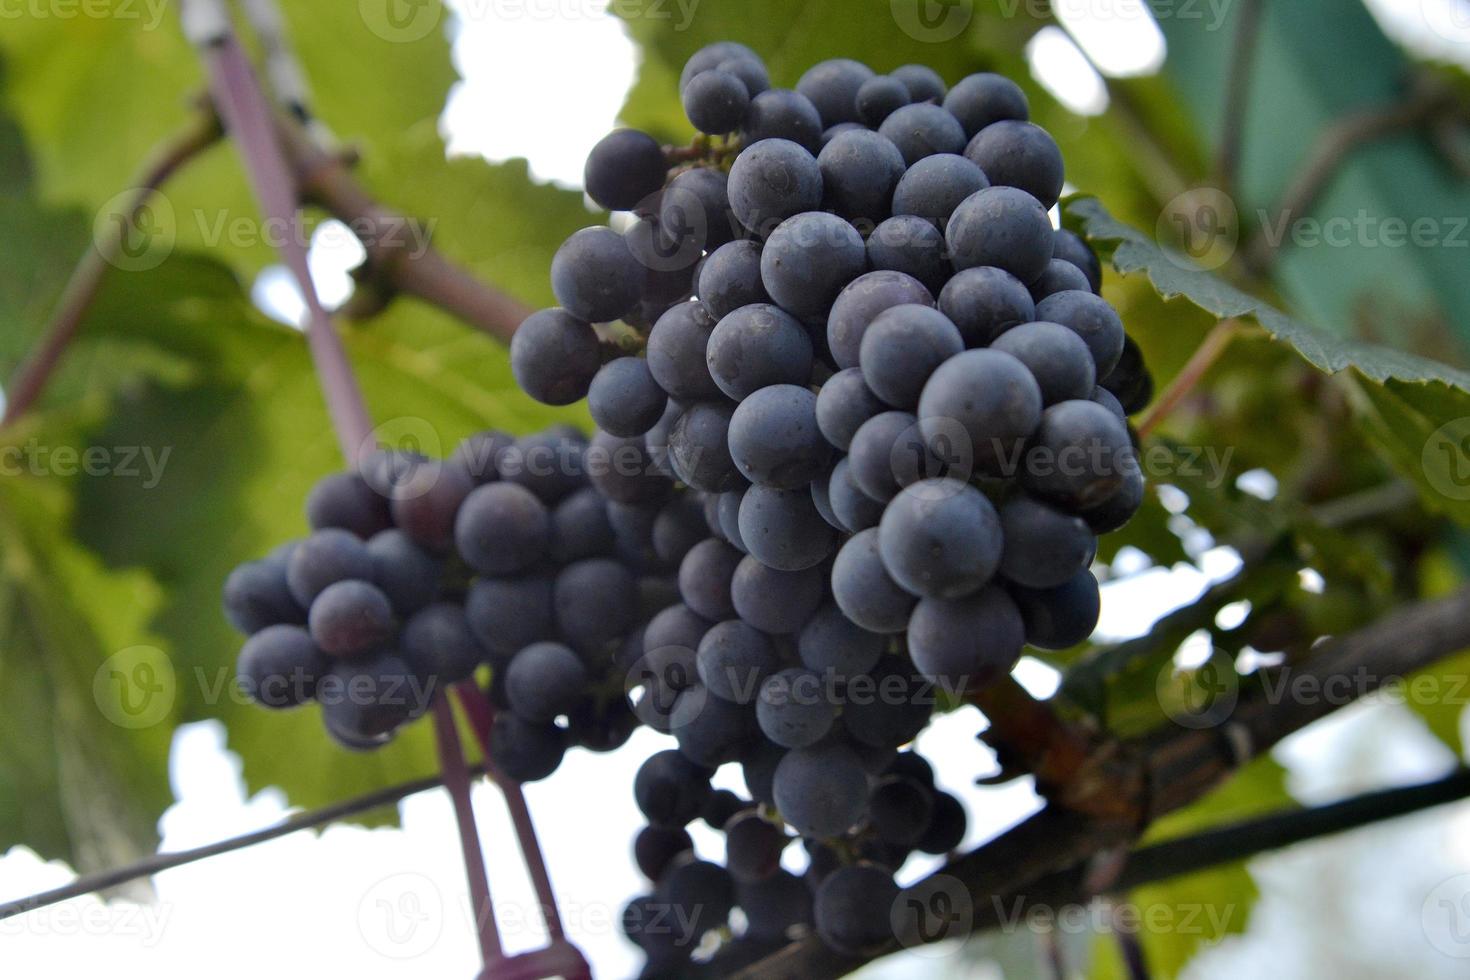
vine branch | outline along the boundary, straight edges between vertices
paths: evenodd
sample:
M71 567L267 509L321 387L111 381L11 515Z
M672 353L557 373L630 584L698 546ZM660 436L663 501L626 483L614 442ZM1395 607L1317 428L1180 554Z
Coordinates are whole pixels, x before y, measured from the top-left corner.
M60 362L62 355L78 332L129 234L152 197L180 170L220 140L223 133L218 119L206 99L198 114L187 126L160 145L133 181L131 198L105 225L106 236L97 235L72 272L54 312L34 350L18 368L6 387L8 399L0 426L10 425L34 405Z

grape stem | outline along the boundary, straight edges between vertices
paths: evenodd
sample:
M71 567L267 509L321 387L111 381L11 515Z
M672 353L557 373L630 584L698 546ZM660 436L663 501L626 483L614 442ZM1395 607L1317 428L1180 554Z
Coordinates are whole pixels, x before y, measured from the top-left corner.
M1091 740L1080 730L1062 719L1047 702L1037 700L1011 677L1007 676L968 695L967 699L981 710L991 725L982 737L998 751L1005 769L1022 769L1035 775L1040 792L1044 795L1067 786L1095 749Z
M453 801L482 958L488 971L504 959L488 882L486 867L475 822L467 767L462 752L452 705L443 693L435 699L432 710L438 753L446 787Z
M1211 329L1176 377L1170 383L1137 425L1139 440L1147 439L1193 390L1224 353L1244 325L1239 319L1230 319L1221 322Z
M39 398L86 317L124 243L124 238L135 226L144 207L175 174L219 141L223 133L216 115L205 99L199 113L183 130L162 143L131 184L132 193L127 203L102 226L71 274L52 317L30 356L21 364L5 387L8 397L0 427L7 426L26 413Z

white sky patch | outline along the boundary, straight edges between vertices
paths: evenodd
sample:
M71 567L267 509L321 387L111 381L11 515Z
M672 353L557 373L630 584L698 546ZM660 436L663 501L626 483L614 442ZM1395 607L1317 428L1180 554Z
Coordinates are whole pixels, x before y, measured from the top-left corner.
M1026 53L1031 70L1037 81L1068 109L1081 115L1099 115L1108 107L1108 97L1104 81L1070 37L1060 28L1048 26L1038 31L1027 44Z
M303 329L306 322L307 312L305 301L290 271L283 265L273 265L265 268L258 275L251 289L251 298L255 305L269 316L296 329Z
M1268 501L1274 499L1279 491L1279 482L1275 476L1265 469L1255 469L1242 474L1237 478L1236 485L1238 489L1259 499Z
M1166 55L1165 38L1144 0L1053 0L1052 8L1058 20L1100 72L1108 76L1119 77L1154 74L1162 67Z
M532 0L511 5L487 3L483 0L449 0L458 18L454 44L454 61L463 81L451 91L441 123L451 154L478 154L494 162L524 156L535 179L581 188L585 158L595 143L610 131L635 76L638 55L621 22L607 12L607 2L588 0L573 3Z

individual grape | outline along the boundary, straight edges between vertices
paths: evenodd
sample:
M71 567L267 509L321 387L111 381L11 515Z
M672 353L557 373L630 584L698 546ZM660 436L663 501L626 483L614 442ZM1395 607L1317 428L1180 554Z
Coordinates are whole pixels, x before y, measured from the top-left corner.
M606 558L593 558L574 563L561 570L555 578L553 588L553 605L555 620L562 635L575 644L588 648L614 640L633 628L637 599L637 585L633 575L623 563Z
M533 722L550 722L572 710L587 693L590 677L582 661L572 649L560 643L542 642L528 646L514 655L506 671L506 691L512 710L523 719Z
M426 683L440 687L458 682L472 676L486 656L475 639L463 606L452 602L438 602L424 608L412 615L404 624L400 641L403 657L417 677Z
M492 657L503 663L520 650L533 643L551 638L554 631L551 578L536 575L516 578L478 578L470 585L465 602L467 621L477 640Z
M1083 519L1062 512L1032 498L1022 495L1013 498L1001 506L1000 513L1005 542L1001 571L1009 580L1030 588L1048 588L1058 586L1089 566L1096 552L1096 537Z
M702 72L692 78L682 91L682 102L686 115L695 128L707 134L718 135L732 132L740 127L750 103L751 92L739 75L716 68Z
M813 503L823 520L834 529L840 532L846 531L846 527L836 515L832 507L830 497L830 481L833 473L829 471L818 475L809 486L809 490Z
M816 416L819 429L830 444L838 450L847 451L853 436L863 423L887 409L865 383L862 371L858 368L847 368L832 376L819 390L816 400Z
M364 660L336 662L318 681L317 699L322 709L323 721L330 734L343 736L358 743L380 739L427 708L431 691L419 684L404 661L396 655L381 654Z
M995 267L981 266L960 271L945 285L939 296L938 307L959 329L967 347L987 347L1007 331L1020 324L1032 322L1037 318L1035 304L1026 286L1009 272Z
M446 553L453 545L455 519L464 501L477 486L472 478L460 468L438 460L425 460L417 463L395 487L390 507L394 523L419 545L435 553Z
M747 146L769 139L784 139L794 142L814 154L818 151L823 130L822 121L817 109L808 98L793 90L771 89L757 95L752 99L745 122L744 131Z
M883 504L874 500L861 490L852 478L850 461L844 457L833 469L828 486L828 496L829 504L841 530L850 533L856 533L876 526L881 519L884 508Z
M613 435L624 437L640 436L650 430L662 417L667 406L667 395L654 378L645 359L626 355L610 361L601 368L591 383L588 394L588 409L599 428Z
M964 349L963 341L957 328L942 313L930 306L909 304L891 308L876 316L863 334L860 346L859 363L868 386L883 401L897 409L911 410L916 407L925 384L938 366Z
M552 288L561 307L575 317L588 322L604 322L616 320L634 308L639 301L639 284L642 271L621 235L606 226L595 226L575 232L555 253L551 267Z
M360 475L353 473L330 474L316 484L307 497L306 510L308 522L312 529L337 528L349 531L365 540L393 525L386 500L372 489Z
M1007 675L1019 659L1026 640L1021 614L1012 598L1000 586L989 586L977 594L958 599L922 599L915 608L908 627L909 650L916 666L925 676L943 689L957 695L982 688Z
M1084 569L1066 583L1051 589L1035 590L1013 585L1008 590L1020 611L1025 624L1026 643L1044 650L1063 650L1085 641L1096 628L1100 612L1100 594L1097 580L1090 571Z
M741 80L752 98L770 88L770 80L769 73L764 63L757 57L737 55L720 62L717 66L717 70L733 74Z
M906 658L888 657L869 676L853 678L847 685L843 717L844 727L851 738L866 746L892 749L912 741L927 725L935 702L933 689Z
M964 151L966 140L964 130L954 115L937 105L926 103L908 105L898 109L888 116L879 128L879 132L893 142L901 152L907 165L911 166L925 157L940 153L959 154Z
M676 478L669 459L669 435L674 425L683 414L683 406L669 398L662 418L644 435L645 447L655 471L671 480Z
M897 755L886 771L887 775L900 776L910 779L932 790L935 785L935 775L932 765L916 751L907 751Z
M803 664L809 669L844 680L869 672L880 662L887 644L885 636L864 629L847 617L835 603L827 603L806 623L798 637L798 653Z
M1090 400L1074 400L1058 403L1044 412L1024 461L1023 484L1035 494L1073 512L1079 512L1098 505L1112 497L1123 485L1128 473L1139 468L1126 425L1104 407Z
M657 881L677 855L693 850L693 842L685 829L648 826L641 829L635 839L634 846L635 860L640 870L648 879Z
M743 553L748 553L739 532L739 508L745 493L745 488L720 493L717 507L721 532L726 541Z
M642 439L638 437L618 437L599 430L586 452L587 473L594 487L611 501L628 504L637 503L654 503L664 499L672 492L672 481L658 472Z
M810 926L812 898L811 891L803 880L787 871L778 869L772 876L760 882L737 885L738 902L745 913L747 924L746 936L756 940L778 941L788 938L788 931L796 926Z
M743 557L740 552L728 544L714 539L707 539L690 550L681 563L678 576L680 593L686 605L697 614L715 622L732 619L737 614L731 598L731 585L735 572Z
M1049 209L1058 202L1064 181L1064 166L1061 153L1056 143L1046 130L1028 121L1000 120L979 131L964 150L964 155L981 167L992 184L1016 187L1029 193Z
M969 440L970 459L982 471L1013 476L1025 441L1035 432L1042 418L1042 394L1031 372L1014 356L1000 351L982 349L965 351L942 364L931 376L921 396L918 409L920 431L931 444L953 439L958 432Z
M907 64L895 69L889 75L906 85L912 102L942 101L946 93L946 86L941 76L931 68L916 64Z
M872 835L860 841L855 849L855 855L859 861L875 866L892 875L902 867L911 852L910 848L886 841L876 835Z
M806 486L827 466L831 451L818 427L816 417L816 397L808 388L790 384L777 384L759 389L743 401L733 413L728 431L729 451L741 473L755 484L782 489L795 489Z
M846 132L861 131L867 130L869 128L858 122L843 122L824 129L821 134L817 152L824 148L838 136Z
M773 781L775 803L783 818L801 835L826 839L839 836L860 820L866 805L867 777L856 755L848 748L833 743L788 751L777 766Z
M932 811L928 827L915 845L916 849L928 854L939 855L947 854L958 849L963 840L967 825L967 816L962 803L950 793L941 792L934 794Z
M286 578L291 596L302 610L309 609L317 597L332 584L350 579L368 581L372 574L372 561L362 541L348 531L329 528L316 531L299 543L292 553L287 566Z
M1061 292L1048 297L1037 305L1036 319L1062 324L1079 334L1092 352L1098 377L1105 380L1120 362L1125 343L1125 333L1120 317L1107 301L1089 292L1073 290Z
M900 272L878 271L860 276L844 288L832 304L827 320L827 338L834 362L839 369L858 367L862 337L875 317L893 307L910 304L933 306L933 297L917 279Z
M831 584L834 601L848 620L865 630L880 634L893 634L905 631L915 603L914 597L899 587L883 565L879 549L879 531L873 526L854 535L839 551L832 569Z
M414 451L398 449L378 449L368 454L358 465L360 474L372 490L388 501L392 499L418 466L429 461L429 457Z
M646 361L648 369L657 383L671 398L683 402L692 402L719 396L720 391L709 371L706 354L709 338L715 326L715 320L701 303L692 302L675 305L655 323L648 337L646 348Z
M679 479L693 488L708 493L721 493L733 490L744 482L730 454L728 444L728 432L735 406L727 402L703 401L691 405L674 425L669 437L669 464Z
M875 129L895 111L914 101L907 87L900 81L888 76L876 76L864 82L856 94L856 109L863 123Z
M841 290L865 271L866 253L862 238L852 225L834 215L809 211L786 220L772 233L762 254L762 278L767 291L780 306L796 315L812 318L825 316Z
M1127 415L1120 401L1112 392L1099 386L1094 388L1090 396L1091 400L1107 409L1121 420L1127 422Z
M788 839L782 829L752 809L736 815L723 829L726 839L726 867L737 883L748 884L769 879L779 868L780 858Z
M992 349L1010 354L1022 362L1033 375L1041 391L1044 405L1049 406L1063 401L1089 398L1096 385L1095 367L1091 351L1077 333L1061 325L1042 321L1021 325L1006 332L991 345Z
M875 501L886 502L896 496L902 487L901 479L914 472L922 474L930 465L933 456L926 447L916 417L906 412L890 411L875 416L862 425L852 439L848 457L851 479L860 490Z
M759 237L766 237L785 220L801 213L813 211L820 206L823 192L822 175L817 159L802 145L787 139L764 139L749 146L737 157L731 168L728 185L729 204L741 224Z
M932 294L938 293L952 274L943 233L929 221L916 215L899 214L881 223L867 239L868 264L875 271L889 270L906 274L917 280Z
M390 529L378 533L367 542L366 548L371 560L372 580L387 596L395 613L401 616L407 616L426 606L436 598L443 573L443 562L414 542L402 530Z
M459 444L450 458L450 462L471 478L477 485L497 481L500 477L496 462L501 454L515 444L515 437L497 430L488 430L468 437Z
M946 231L946 238L952 262L957 271L986 265L1001 268L1028 284L1040 277L1050 261L1053 244L1053 231L1046 208L1033 196L1021 189L996 185L978 191L960 204L953 213Z
M550 776L560 765L566 750L566 738L564 732L555 725L534 723L508 712L497 714L492 724L490 735L490 759L498 775L517 783L535 782Z
M816 671L803 668L789 668L773 674L762 683L756 703L756 717L762 733L772 742L785 748L804 748L815 745L824 739L832 727L837 715L836 705L832 702L827 681Z
M315 696L319 679L331 669L332 663L316 645L307 631L299 626L280 624L267 626L254 633L243 646L237 664L237 677L241 690L256 703L269 708L282 709L304 704Z
M752 799L768 806L775 806L773 785L775 772L786 750L762 737L746 748L739 758L744 782Z
M699 278L698 296L707 311L716 321L742 307L755 304L768 304L770 300L761 279L760 266L761 245L745 238L721 246L704 261Z
M832 552L835 531L820 516L808 492L801 490L782 490L754 485L746 493L741 503L738 520L740 536L752 556L770 567L785 571L800 571L818 565Z
M578 433L559 432L554 429L518 439L497 457L496 466L502 480L524 487L546 504L554 504L569 494L587 485L586 466L587 441Z
M455 541L459 554L470 567L484 575L505 575L526 570L546 555L550 542L550 518L544 504L526 488L512 483L502 482L481 486L469 495L460 509L455 526Z
M1142 472L1135 468L1126 473L1123 485L1115 494L1099 505L1082 511L1080 515L1095 535L1102 535L1119 530L1129 522L1142 506L1146 487Z
M718 831L722 830L727 823L739 813L753 808L753 804L728 789L714 789L701 809L700 818L709 828Z
M670 662L675 658L681 658L691 666L700 641L713 624L710 620L699 615L682 602L663 610L651 619L644 634L643 647L648 656L650 665L655 666ZM675 685L681 688L693 682L693 671L684 673L682 682Z
M1091 286L1086 274L1072 263L1061 259L1053 258L1040 278L1030 285L1030 291L1034 300L1039 303L1047 297L1056 293L1072 290L1091 291Z
M775 635L796 633L818 608L823 597L824 577L819 569L814 568L795 572L787 572L767 567L752 557L746 556L737 566L730 584L731 600L737 614L741 620L758 630Z
M648 134L632 129L620 129L612 132L597 143L589 154L584 171L584 186L588 195L600 206L609 210L631 210L663 188L668 167L660 144Z
M534 313L523 322L512 337L510 348L511 369L519 387L536 401L552 405L571 404L585 397L592 380L602 363L601 347L596 333L587 322L562 309L548 309Z
M710 167L699 167L682 172L673 179L665 190L660 203L659 220L667 247L680 252L687 248L695 255L704 250L714 250L736 237L736 227L729 213L729 195L728 178L723 171Z
M882 779L873 787L868 803L869 817L873 828L884 842L907 848L914 846L922 837L927 829L933 810L933 791L927 786L914 780L899 776L889 776Z
M556 562L564 564L587 558L609 555L615 550L616 539L608 513L607 501L593 488L584 488L561 500L550 512L550 538L549 555Z
M691 762L675 750L663 750L649 757L640 767L634 779L634 794L637 805L651 825L667 828L682 828L697 818L711 791L709 783L710 772Z
M681 94L692 79L701 73L718 68L722 63L733 60L749 60L758 63L763 63L759 55L747 45L733 41L718 41L707 45L694 53L685 64L681 72L679 87Z
M856 956L877 952L892 942L894 938L890 911L901 895L890 872L870 863L861 863L836 869L822 883L815 895L813 917L818 935L826 945L840 953Z
M979 73L967 77L952 87L944 99L943 105L962 125L967 138L971 138L993 123L1006 120L1029 120L1029 106L1025 94L1015 83L1001 75L992 73Z
M1071 263L1081 270L1087 278L1091 291L1100 294L1102 282L1102 267L1095 253L1085 240L1070 230L1060 228L1055 231L1053 257Z
M858 129L839 134L823 147L817 158L822 180L825 207L850 220L880 221L889 216L894 190L905 170L904 160L897 147L879 133Z
M712 769L737 758L741 749L751 738L755 729L754 712L747 706L736 704L718 697L701 684L696 684L679 693L670 714L670 730L677 740L680 752L699 765Z
M674 498L661 508L652 526L652 541L655 554L663 565L669 568L676 568L691 549L709 536L710 531L705 514L706 501L712 498L694 494L683 494Z
M1152 401L1154 389L1153 379L1143 361L1141 350L1132 338L1125 335L1118 364L1100 380L1100 385L1114 394L1126 414L1132 415L1142 411Z
M862 63L849 59L838 58L821 62L806 71L798 81L796 90L809 99L818 110L824 126L831 126L839 123L859 121L857 106L857 95L863 84L874 76L874 72Z
M973 193L990 186L990 182L979 166L962 156L945 152L920 159L907 169L898 182L892 198L892 210L895 215L915 215L930 221L942 232L947 227L950 217L958 206Z
M735 898L734 883L727 870L711 862L699 860L692 853L675 858L658 883L656 896L672 908L671 919L680 924L675 928L697 942L697 938L726 922L733 907Z
M760 689L761 682L779 666L779 658L768 636L738 619L731 619L717 624L706 632L699 645L696 664L700 679L711 694L725 701L743 705L752 703Z
M800 322L780 307L768 304L755 304L740 308L721 320L710 335L706 357L710 374L726 396L738 401L769 385L805 385L810 377L813 358L811 338Z
M879 546L884 566L897 584L914 595L954 599L974 593L992 578L999 565L1003 543L1000 521L993 505L974 487L953 479L936 479L917 482L901 491L886 508L879 530Z
M249 562L234 569L227 578L223 588L223 601L226 617L234 628L244 634L253 634L277 624L306 624L306 610L296 600L288 583L287 565L269 560Z

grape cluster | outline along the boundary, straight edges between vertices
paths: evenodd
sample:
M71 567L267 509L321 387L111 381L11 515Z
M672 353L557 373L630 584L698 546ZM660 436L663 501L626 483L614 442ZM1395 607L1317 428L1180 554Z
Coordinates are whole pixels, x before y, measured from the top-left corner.
M637 501L613 499L602 488L620 491L617 453L567 427L517 439L493 430L467 439L447 461L389 449L370 455L357 471L329 476L316 486L306 502L311 535L233 571L223 590L226 617L248 637L238 662L239 683L258 703L277 709L317 701L329 735L347 747L366 750L388 742L397 728L423 714L438 691L490 667L490 697L498 708L491 734L491 757L502 775L520 782L541 779L555 771L569 745L607 752L625 743L638 724L621 684L624 645L640 647L644 610L661 608L673 593L676 564L707 531L699 501L659 477L664 494L641 490Z
M850 59L817 64L790 90L773 87L763 61L745 45L722 41L694 54L679 79L686 116L702 134L690 150L665 153L650 135L620 129L596 145L585 168L588 195L615 214L612 225L579 230L555 254L551 282L560 307L533 314L514 337L511 365L522 388L545 403L584 399L608 443L643 443L653 469L702 494L710 535L687 551L678 571L679 599L648 622L640 658L625 665L639 720L677 740L640 769L634 791L648 824L634 850L654 888L627 906L624 929L648 954L650 973L677 973L704 936L742 909L748 937L774 939L805 925L841 952L861 952L892 941L893 873L913 850L944 854L964 837L965 812L916 753L899 751L922 731L938 698L968 694L1008 674L1027 645L1057 651L1087 639L1099 618L1099 585L1090 570L1099 535L1123 527L1142 503L1144 485L1127 416L1148 404L1153 383L1117 312L1100 296L1102 265L1084 239L1051 223L1065 180L1058 144L1030 119L1025 94L1004 76L977 73L949 88L933 70L910 64L883 76ZM698 818L726 834L725 867L695 857L685 826ZM618 320L644 343L642 354L603 358L596 325ZM715 768L740 764L751 800L710 789ZM805 882L779 867L784 848L799 837L811 856Z

